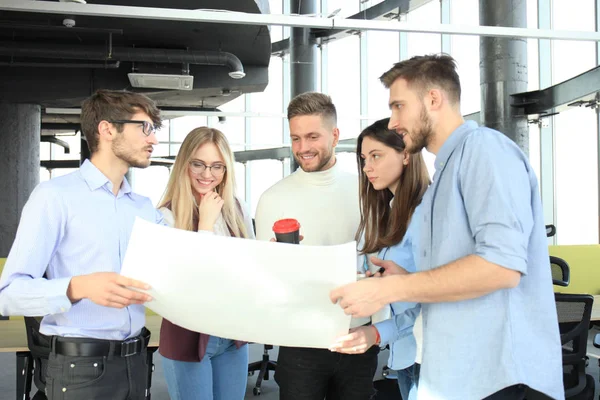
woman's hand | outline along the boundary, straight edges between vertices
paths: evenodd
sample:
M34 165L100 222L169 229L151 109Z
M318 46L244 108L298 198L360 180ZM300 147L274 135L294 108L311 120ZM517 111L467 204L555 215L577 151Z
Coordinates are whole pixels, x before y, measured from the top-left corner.
M330 351L333 351L348 354L361 354L367 351L371 347L376 344L377 330L375 326L371 325L369 326L361 326L356 328L350 329L349 334L338 338L334 344L330 347Z
M202 230L213 231L214 225L220 214L224 203L224 200L220 197L218 193L214 192L210 192L202 196L200 203L198 206L199 218L198 230Z

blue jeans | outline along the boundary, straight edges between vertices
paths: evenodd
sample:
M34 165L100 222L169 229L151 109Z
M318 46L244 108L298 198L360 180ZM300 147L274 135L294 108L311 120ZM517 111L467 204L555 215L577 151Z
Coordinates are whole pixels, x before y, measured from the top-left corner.
M406 369L396 371L399 389L403 400L416 400L418 382L420 369L420 364L415 363L409 367L405 368Z
M205 355L201 362L189 362L172 360L162 356L164 372L169 394L171 400L202 400L206 399L223 400L242 400L245 395L248 373L248 346L244 345L238 350L232 340L210 336Z

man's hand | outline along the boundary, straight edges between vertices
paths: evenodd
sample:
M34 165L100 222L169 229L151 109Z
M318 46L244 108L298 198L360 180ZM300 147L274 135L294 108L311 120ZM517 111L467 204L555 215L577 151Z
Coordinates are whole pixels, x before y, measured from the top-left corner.
M395 275L404 275L409 273L406 270L399 266L391 260L382 260L374 256L370 258L370 259L373 264L384 269L383 273L378 272L374 273L367 271L367 276L371 276L375 277Z
M113 272L101 272L87 275L76 276L72 278L67 291L67 295L73 304L82 299L86 298L99 305L108 307L123 308L133 304L142 304L148 301L152 300L151 296L128 288L128 287L145 290L151 287L143 282L128 278Z
M349 334L341 337L337 338L335 343L328 349L332 351L348 354L361 354L365 352L374 345L376 344L377 330L376 326L370 325L372 326L361 326L356 328L350 329Z
M212 231L215 223L219 216L223 207L224 201L217 192L210 192L202 196L199 206L198 204L199 219L198 230L205 230Z
M372 315L386 305L384 294L384 288L389 278L383 278L381 279L364 279L335 289L330 292L330 300L335 304L339 299L339 304L344 310L345 314L355 317L367 317Z

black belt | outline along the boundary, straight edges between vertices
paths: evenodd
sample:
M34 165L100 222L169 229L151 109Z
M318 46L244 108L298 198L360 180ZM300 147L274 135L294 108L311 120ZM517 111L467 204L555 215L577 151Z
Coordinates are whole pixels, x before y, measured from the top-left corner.
M60 337L55 337L52 343L52 350L57 354L72 357L94 357L111 356L126 357L141 353L147 348L150 337L150 331L144 328L141 334L135 337L129 338L123 341L116 341L96 339Z

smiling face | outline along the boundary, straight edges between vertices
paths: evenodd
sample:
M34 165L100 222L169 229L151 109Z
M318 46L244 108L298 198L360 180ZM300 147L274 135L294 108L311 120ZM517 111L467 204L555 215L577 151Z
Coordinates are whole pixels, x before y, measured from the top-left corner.
M225 162L220 152L215 144L211 142L207 142L199 147L193 154L188 165L188 175L190 179L192 190L198 202L203 195L212 191L223 181L226 171L220 175L216 172L218 168L207 168L213 166L220 166L224 169ZM203 171L199 170L203 169L202 165L207 166Z
M434 135L432 121L425 106L423 99L417 91L410 88L405 79L399 78L390 86L390 92L389 103L391 114L389 125L389 129L402 136L406 146L407 151L412 154L417 153L429 145Z
M144 129L142 124L134 123L123 123L121 132L117 132L117 128L113 123L111 129L115 130L116 134L110 145L113 153L118 158L122 160L131 167L141 168L145 168L149 166L151 161L150 158L153 150L153 146L158 143L155 133L151 132L147 137L144 133ZM151 125L154 124L147 114L143 112L137 112L129 119L133 120L146 121Z
M363 163L363 170L373 188L377 190L389 189L394 194L397 186L405 166L408 162L409 157L406 152L400 152L391 147L384 144L369 136L365 136L362 142L360 155Z
M326 170L330 168L335 164L334 149L338 142L339 136L339 130L333 126L331 127L326 123L320 115L302 115L293 117L289 120L291 143L292 141L292 152L297 162L305 172L313 172Z

